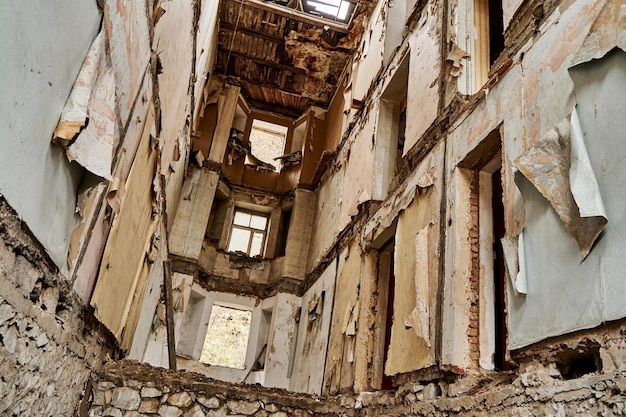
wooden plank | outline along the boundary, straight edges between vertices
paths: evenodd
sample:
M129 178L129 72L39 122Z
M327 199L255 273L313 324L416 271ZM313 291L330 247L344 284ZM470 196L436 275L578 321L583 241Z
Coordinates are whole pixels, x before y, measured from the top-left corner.
M174 325L174 321L173 317L174 313L173 304L172 276L170 260L164 260L164 286L166 313L167 344L168 346L168 356L169 368L172 370L176 370L176 359Z

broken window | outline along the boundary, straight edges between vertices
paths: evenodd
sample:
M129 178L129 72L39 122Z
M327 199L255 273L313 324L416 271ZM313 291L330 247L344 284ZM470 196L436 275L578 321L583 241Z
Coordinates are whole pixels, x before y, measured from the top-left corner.
M248 310L243 310L214 304L212 310L209 324L207 330L200 358L200 362L207 364L232 368L244 369L251 324L252 312Z
M269 220L267 215L236 209L234 215L228 247L228 252L242 253L250 257L262 257L265 246L265 241Z
M288 127L264 121L254 118L249 136L250 151L246 157L246 164L269 171L280 171L281 165L281 161L276 159L283 155L285 149Z

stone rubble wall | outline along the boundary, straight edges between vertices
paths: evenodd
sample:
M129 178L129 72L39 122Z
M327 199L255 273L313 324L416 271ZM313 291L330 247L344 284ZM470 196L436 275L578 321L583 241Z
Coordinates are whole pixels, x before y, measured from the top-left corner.
M89 377L101 362L100 356L104 342L100 327L87 324L84 318L89 316L73 293L65 278L55 271L41 254L42 252L24 230L17 215L0 195L0 416L70 416L74 415Z
M517 377L511 372L499 373L494 377L464 375L453 382L407 383L394 392L367 392L352 396L319 397L250 385L234 385L208 379L199 374L171 371L131 361L121 361L108 363L99 372L90 416L137 417L143 416L178 417L205 417L242 416L265 417L343 416L348 417L370 416L375 417L408 416L470 416L475 417L498 416L538 416L561 417L578 415L583 416L615 416L626 415L626 370L622 369L603 373L595 373L569 380L558 379L549 366L530 364Z

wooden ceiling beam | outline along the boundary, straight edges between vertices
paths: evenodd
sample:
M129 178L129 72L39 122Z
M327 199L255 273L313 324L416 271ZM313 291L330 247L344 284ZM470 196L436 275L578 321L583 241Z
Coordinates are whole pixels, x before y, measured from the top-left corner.
M245 53L236 51L229 51L224 45L220 44L219 46L219 50L228 56L228 54L236 56L246 60L249 60L261 65L264 65L281 71L285 71L290 72L296 74L306 74L306 70L287 65L276 63L275 62L263 59L264 58L253 57Z
M276 83L272 83L262 82L257 79L252 79L247 77L230 74L226 74L225 76L231 79L228 83L242 86L240 85L247 83L255 86L260 87L277 90L283 93L292 95L301 96L302 92L294 89L289 89L282 87Z
M284 37L277 37L273 36L247 28L241 26L241 25L236 28L237 32L245 33L245 34L263 39L272 42L280 44L286 43ZM235 25L229 22L221 22L219 27L228 30L235 33Z
M261 101L253 100L249 100L251 106L256 110L267 111L267 112L276 113L294 118L298 118L302 115L304 111L309 108L309 104L306 105L304 109L300 109L285 107L278 104Z

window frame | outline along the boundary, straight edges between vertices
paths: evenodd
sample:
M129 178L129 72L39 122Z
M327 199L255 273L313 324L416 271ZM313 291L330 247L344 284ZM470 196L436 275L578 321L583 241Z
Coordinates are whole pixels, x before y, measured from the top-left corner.
M246 256L253 258L264 258L265 256L267 240L270 223L270 214L247 209L239 207L235 207L233 212L232 219L229 229L229 235L226 247L228 253L239 254L244 251L235 251L231 250L231 246L233 235L233 231L236 229L247 231L250 233L248 240L247 249L245 252ZM255 228L250 225L246 226L235 224L237 213L247 214L251 216L263 217L266 221L264 229ZM251 255L251 251L255 233L261 233L263 237L262 238L260 251L258 255Z

